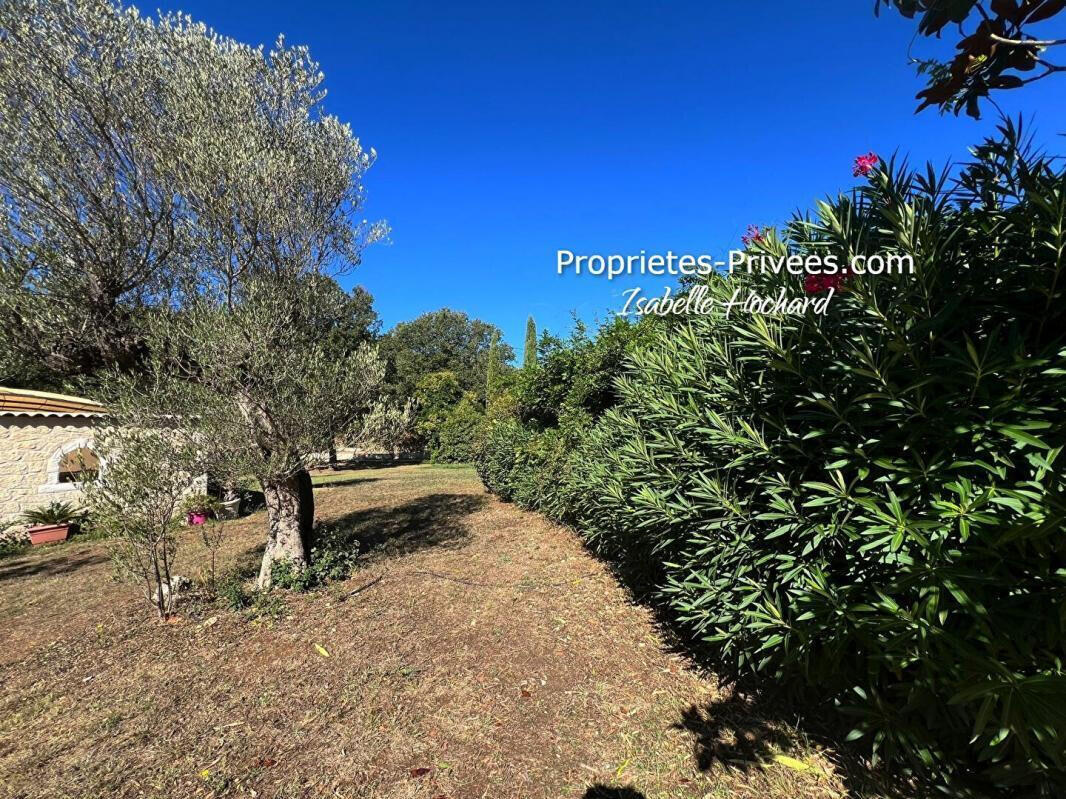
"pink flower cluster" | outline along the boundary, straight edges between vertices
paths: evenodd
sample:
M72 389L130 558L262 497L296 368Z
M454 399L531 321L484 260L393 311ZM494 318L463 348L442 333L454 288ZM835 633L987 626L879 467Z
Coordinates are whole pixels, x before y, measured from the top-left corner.
M849 274L846 269L834 274L816 274L808 275L804 281L804 291L808 294L817 294L830 289L839 290L844 284Z
M877 167L880 162L879 156L872 151L864 155L860 155L855 158L853 168L853 176L857 177L862 176L867 176Z
M763 239L763 234L759 227L754 225L748 225L746 233L741 236L741 241L745 246L749 246L754 242L761 242Z

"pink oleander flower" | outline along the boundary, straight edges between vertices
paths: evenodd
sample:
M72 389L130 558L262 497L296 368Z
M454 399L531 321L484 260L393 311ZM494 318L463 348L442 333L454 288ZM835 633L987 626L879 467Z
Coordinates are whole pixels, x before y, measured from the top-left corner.
M832 289L839 291L845 283L849 275L846 269L833 274L812 274L807 276L804 281L804 291L808 294L817 294Z
M857 177L862 176L867 176L877 167L880 162L879 156L872 151L864 155L860 155L855 158L853 168L853 176Z
M754 225L748 225L746 233L741 236L741 241L745 246L749 246L754 242L761 242L763 239L763 234L759 227Z

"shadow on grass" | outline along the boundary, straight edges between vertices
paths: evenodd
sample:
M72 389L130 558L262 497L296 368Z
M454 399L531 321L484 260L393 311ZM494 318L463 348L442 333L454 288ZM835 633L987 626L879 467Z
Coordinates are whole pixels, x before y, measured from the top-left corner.
M646 799L644 794L636 790L629 787L615 787L598 784L590 787L583 796L583 799Z
M345 486L355 484L366 484L379 481L381 478L376 477L355 475L349 476L341 476L334 478L331 474L313 475L313 488L318 489Z
M770 761L775 751L787 751L793 743L789 735L771 721L756 714L751 704L734 693L727 698L715 701L704 707L694 705L685 710L675 727L692 735L694 744L694 758L699 771L709 771L717 764L736 770L747 772L762 767Z
M110 558L106 553L96 552L82 552L84 553L53 557L43 557L28 561L21 555L14 559L0 563L0 580L13 580L36 576L50 577L74 572L86 566L107 562Z
M461 547L470 536L463 522L465 517L481 509L489 501L486 495L437 493L418 497L397 506L368 508L326 520L324 526L330 530L330 545L344 550L356 550L360 556L370 559L402 555L433 547ZM266 542L241 552L232 568L231 573L242 579L248 579L258 574ZM321 527L315 529L319 536L325 532Z
M692 705L684 711L674 727L691 735L695 764L699 770L706 772L716 767L745 774L775 766L774 759L779 754L801 759L803 750L811 750L813 741L820 743L824 754L831 757L835 773L841 781L849 797L915 798L928 795L928 788L888 773L872 769L847 747L842 745L845 735L839 718L820 709L791 702L779 695L771 699L742 693L737 686L705 705Z
M316 473L341 473L349 471L357 471L385 469L408 465L417 465L429 462L426 458L419 456L411 456L413 457L340 460L335 468L327 465L320 465L315 468Z
M846 743L848 728L844 719L831 707L812 698L804 701L787 698L780 682L754 678L748 673L741 675L717 658L712 648L680 623L660 592L664 575L654 567L658 559L651 553L637 551L624 553L594 552L626 590L633 602L652 611L667 650L715 673L724 689L720 697L707 704L689 706L672 726L692 736L694 763L700 771L709 771L717 765L735 772L748 773L773 766L775 755L810 749L813 741L830 757L848 797L877 797L907 799L928 795L927 788L868 765L855 747Z
M353 512L327 523L341 529L348 540L358 541L361 552L372 556L390 556L406 554L431 547L461 546L469 536L463 521L465 517L481 509L488 500L485 495L436 493L418 497L395 507L375 507Z

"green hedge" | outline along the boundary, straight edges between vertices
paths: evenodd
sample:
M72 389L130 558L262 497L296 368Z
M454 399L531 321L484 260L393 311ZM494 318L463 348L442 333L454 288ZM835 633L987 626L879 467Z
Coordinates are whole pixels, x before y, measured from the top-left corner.
M614 557L652 560L680 621L705 639L723 662L830 698L855 721L852 736L899 772L951 784L951 792L1003 790L1051 795L1064 784L1066 581L1066 360L1066 183L1060 166L1026 154L1012 125L982 147L956 184L932 171L916 175L886 164L856 193L820 204L814 217L793 220L781 238L771 232L751 246L756 252L852 255L890 252L914 256L915 275L849 278L824 317L738 314L693 317L637 353L619 387L621 397L575 454L570 513L592 544ZM799 278L789 276L712 278L710 292L727 300L735 290L802 293Z
M614 404L595 424L567 426L555 383L523 404L536 412L493 423L478 468L490 489L575 524L595 549L649 570L682 625L705 640L721 663L831 701L855 722L851 738L897 773L942 785L947 795L1058 795L1066 781L1066 650L1066 458L1066 181L1059 163L1030 155L1013 125L1004 125L1001 138L984 143L959 177L882 165L856 192L819 204L814 215L793 220L780 235L770 230L749 245L753 253L837 255L894 253L914 256L915 274L848 278L823 317L740 313L688 317L681 325L656 324L630 355L629 367L614 385ZM736 290L803 295L803 278L774 274L710 278L711 296L728 301Z

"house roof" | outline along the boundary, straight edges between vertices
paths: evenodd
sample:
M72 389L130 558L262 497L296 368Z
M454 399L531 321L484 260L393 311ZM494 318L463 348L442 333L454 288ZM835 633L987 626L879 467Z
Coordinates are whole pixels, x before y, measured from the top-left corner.
M91 417L104 414L106 410L103 406L91 400L79 397L43 392L9 388L0 386L0 416L46 416L69 417Z

